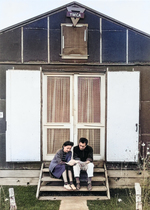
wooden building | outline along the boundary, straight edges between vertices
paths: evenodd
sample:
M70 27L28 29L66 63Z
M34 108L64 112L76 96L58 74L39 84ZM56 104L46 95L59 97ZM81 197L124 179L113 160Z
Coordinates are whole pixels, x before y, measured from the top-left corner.
M150 35L122 23L83 5L77 2L72 2L68 4L51 11L15 25L0 31L0 168L5 174L5 171L19 169L35 169L39 170L42 162L51 160L57 149L59 149L64 141L69 140L73 141L76 146L78 143L78 139L83 136L87 138L94 151L94 161L105 161L109 170L114 169L138 169L140 158L145 157L150 146L150 39Z

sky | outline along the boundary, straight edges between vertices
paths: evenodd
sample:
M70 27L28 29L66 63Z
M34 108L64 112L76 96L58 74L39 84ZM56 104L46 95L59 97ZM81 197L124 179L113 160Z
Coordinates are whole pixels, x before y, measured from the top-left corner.
M150 26L149 22L150 18L150 0L76 0L76 1L101 13L128 25L134 28L144 32L150 35ZM59 7L64 5L65 4L72 2L74 0L0 0L0 30L29 19L36 16L52 10Z

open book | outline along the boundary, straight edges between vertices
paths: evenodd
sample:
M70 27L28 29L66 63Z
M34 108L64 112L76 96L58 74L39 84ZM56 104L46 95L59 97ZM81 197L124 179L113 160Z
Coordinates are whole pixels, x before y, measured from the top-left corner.
M81 162L83 161L71 159L68 163L67 161L66 164L72 166L78 163L82 166L80 167L84 167L87 163L85 162Z
M66 164L72 166L79 162L79 160L76 160L72 159L68 162L66 162Z

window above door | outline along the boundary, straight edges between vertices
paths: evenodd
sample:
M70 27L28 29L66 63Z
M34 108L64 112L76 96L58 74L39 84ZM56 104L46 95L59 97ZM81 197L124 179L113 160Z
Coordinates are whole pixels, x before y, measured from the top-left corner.
M77 24L74 28L73 24L61 24L61 53L62 59L87 59L88 57L87 50L87 46L88 28L88 24Z

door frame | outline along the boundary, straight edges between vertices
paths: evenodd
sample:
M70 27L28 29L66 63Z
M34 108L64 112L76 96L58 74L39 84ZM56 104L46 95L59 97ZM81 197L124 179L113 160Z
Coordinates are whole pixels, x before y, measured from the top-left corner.
M47 134L46 130L49 125L51 128L55 128L55 124L45 124L46 120L46 116L47 112L46 113L47 101L47 77L50 76L69 76L71 81L70 86L70 106L71 104L70 111L70 123L63 123L65 124L62 128L68 128L70 124L70 140L74 141L74 146L78 145L77 141L78 141L77 129L81 127L83 128L81 125L77 126L77 117L78 113L77 106L77 78L80 76L96 77L100 77L101 79L101 90L100 94L101 102L101 122L99 126L96 122L94 127L93 125L92 128L100 128L100 130L102 138L100 144L100 155L94 155L94 160L105 160L105 109L106 105L105 94L105 80L106 74L102 73L96 74L98 73L91 73L93 74L87 73L59 73L53 73L48 72L44 73L43 74L43 96L42 117L42 129L43 133L42 138L43 150L42 152L43 156L43 160L47 161L51 160L54 156L54 154L52 154L46 155L47 147L47 143L46 138L47 140ZM88 122L88 126L85 126L85 128L91 128L91 124L90 126ZM58 126L62 127L59 122ZM60 147L61 149L61 144Z
M74 77L75 78L74 81L74 107L76 107L76 109L74 109L74 117L75 115L74 122L74 142L77 146L78 136L78 128L84 128L89 129L91 128L96 129L100 129L100 135L101 139L100 140L100 155L94 154L93 156L94 160L105 160L105 105L105 74L101 74L91 73L93 74L85 73L81 73L79 74L75 74ZM78 86L78 77L86 77L84 76L91 77L99 77L101 78L101 82L100 89L101 90L100 94L100 98L101 104L100 102L101 107L100 112L101 110L101 123L95 123L95 125L92 124L94 123L87 123L85 126L85 123L78 123Z

